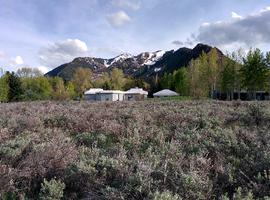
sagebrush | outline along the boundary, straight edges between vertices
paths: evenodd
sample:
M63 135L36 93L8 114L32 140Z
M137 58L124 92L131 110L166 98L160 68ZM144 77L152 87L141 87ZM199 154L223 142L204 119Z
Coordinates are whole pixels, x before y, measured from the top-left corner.
M195 199L231 199L235 198L254 199L267 199L270 193L270 103L260 103L201 101L159 101L104 103L72 102L49 102L40 102L5 104L0 104L0 190L1 198L18 198L37 199L52 194L64 199Z

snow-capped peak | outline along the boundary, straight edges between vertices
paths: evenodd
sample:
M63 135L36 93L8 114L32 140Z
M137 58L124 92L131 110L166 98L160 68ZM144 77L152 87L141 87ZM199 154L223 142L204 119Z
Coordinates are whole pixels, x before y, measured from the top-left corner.
M163 57L163 56L166 52L161 50L160 51L156 51L156 52L149 53L149 55L148 59L145 60L144 65L153 65Z
M119 61L123 61L130 58L134 57L132 54L124 53L122 54L121 54L118 56L112 59L108 60L104 60L104 65L107 67L109 67L115 63Z
M113 65L118 62L122 62L128 59L133 59L134 64L135 63L137 63L141 66L145 65L149 66L153 65L163 57L163 55L167 52L160 50L159 51L153 52L145 52L136 56L134 56L131 54L125 53L121 54L115 58L109 59L104 60L104 64L107 68L112 66Z
M133 55L127 53L123 53L125 54L122 54L114 58L112 63L111 64L113 64L115 62L117 62L121 60L125 60L129 58L133 57Z
M133 57L133 55L128 53L125 53L121 54L115 58L126 59Z

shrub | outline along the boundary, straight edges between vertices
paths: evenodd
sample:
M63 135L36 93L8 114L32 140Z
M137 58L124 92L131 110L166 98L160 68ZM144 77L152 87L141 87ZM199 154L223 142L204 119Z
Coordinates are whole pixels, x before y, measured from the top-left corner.
M237 103L213 101L157 101L110 103L71 102L31 102L8 104L0 104L0 195L16 195L25 194L25 198L38 199L41 191L41 183L45 180L62 180L66 185L63 199L158 199L167 198L200 199L231 199L237 195L243 199L266 199L270 194L270 178L269 173L270 159L270 136L269 125L270 102L259 102L259 108L253 108L251 103L241 102ZM243 189L237 193L239 187Z
M19 136L15 138L15 139L7 141L7 142L1 145L0 146L0 157L5 158L6 162L9 163L10 163L17 158L21 156L21 155L24 151L29 145L31 140L29 137L30 136Z
M170 191L166 191L161 193L160 192L156 192L153 196L153 200L181 200L181 199L177 194L173 195Z
M63 182L53 179L49 181L48 182L45 178L43 182L41 185L41 190L39 196L41 200L60 200L64 195L65 184Z
M258 128L258 126L267 125L266 121L267 122L269 122L269 118L268 113L267 113L264 105L258 102L250 104L249 104L247 108L246 116L244 118L244 122L249 125L256 125Z

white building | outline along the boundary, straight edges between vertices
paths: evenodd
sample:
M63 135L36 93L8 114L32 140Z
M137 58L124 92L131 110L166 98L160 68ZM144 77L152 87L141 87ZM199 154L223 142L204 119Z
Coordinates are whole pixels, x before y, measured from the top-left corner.
M166 97L179 96L179 94L175 92L168 89L165 89L158 92L153 94L154 97Z
M97 88L93 88L89 90L84 93L84 96L85 100L92 101L97 101L96 96L96 95L98 92L102 92L103 90L104 89Z
M84 93L85 100L92 101L122 101L127 100L125 101L140 100L144 100L146 97L147 99L148 92L140 88L132 88L126 92L118 90L105 90L98 88L92 88Z
M148 94L148 92L143 90L142 88L139 88L135 87L137 88L132 88L129 90L125 92L125 100L129 101L138 100L143 100L147 98Z
M96 95L96 101L124 101L124 96L125 92L124 91L116 90L102 90L104 91L97 92Z

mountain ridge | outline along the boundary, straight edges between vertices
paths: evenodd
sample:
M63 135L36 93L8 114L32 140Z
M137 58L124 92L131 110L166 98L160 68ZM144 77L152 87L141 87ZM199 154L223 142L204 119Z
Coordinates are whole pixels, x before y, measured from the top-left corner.
M170 73L180 68L189 64L192 59L196 59L200 56L202 52L209 53L212 49L216 48L218 51L219 56L225 56L221 51L215 47L212 47L208 45L199 43L193 49L184 47L174 50L166 51L160 50L152 52L144 52L134 56L134 55L126 53L117 56L113 58L107 59L91 57L79 57L75 58L72 62L63 64L47 73L46 76L54 77L58 76L62 78L67 81L70 81L75 71L78 67L89 68L93 73L95 78L99 77L103 73L112 71L115 67L123 70L124 74L130 76L138 78L148 79L157 75L161 75L165 73Z

